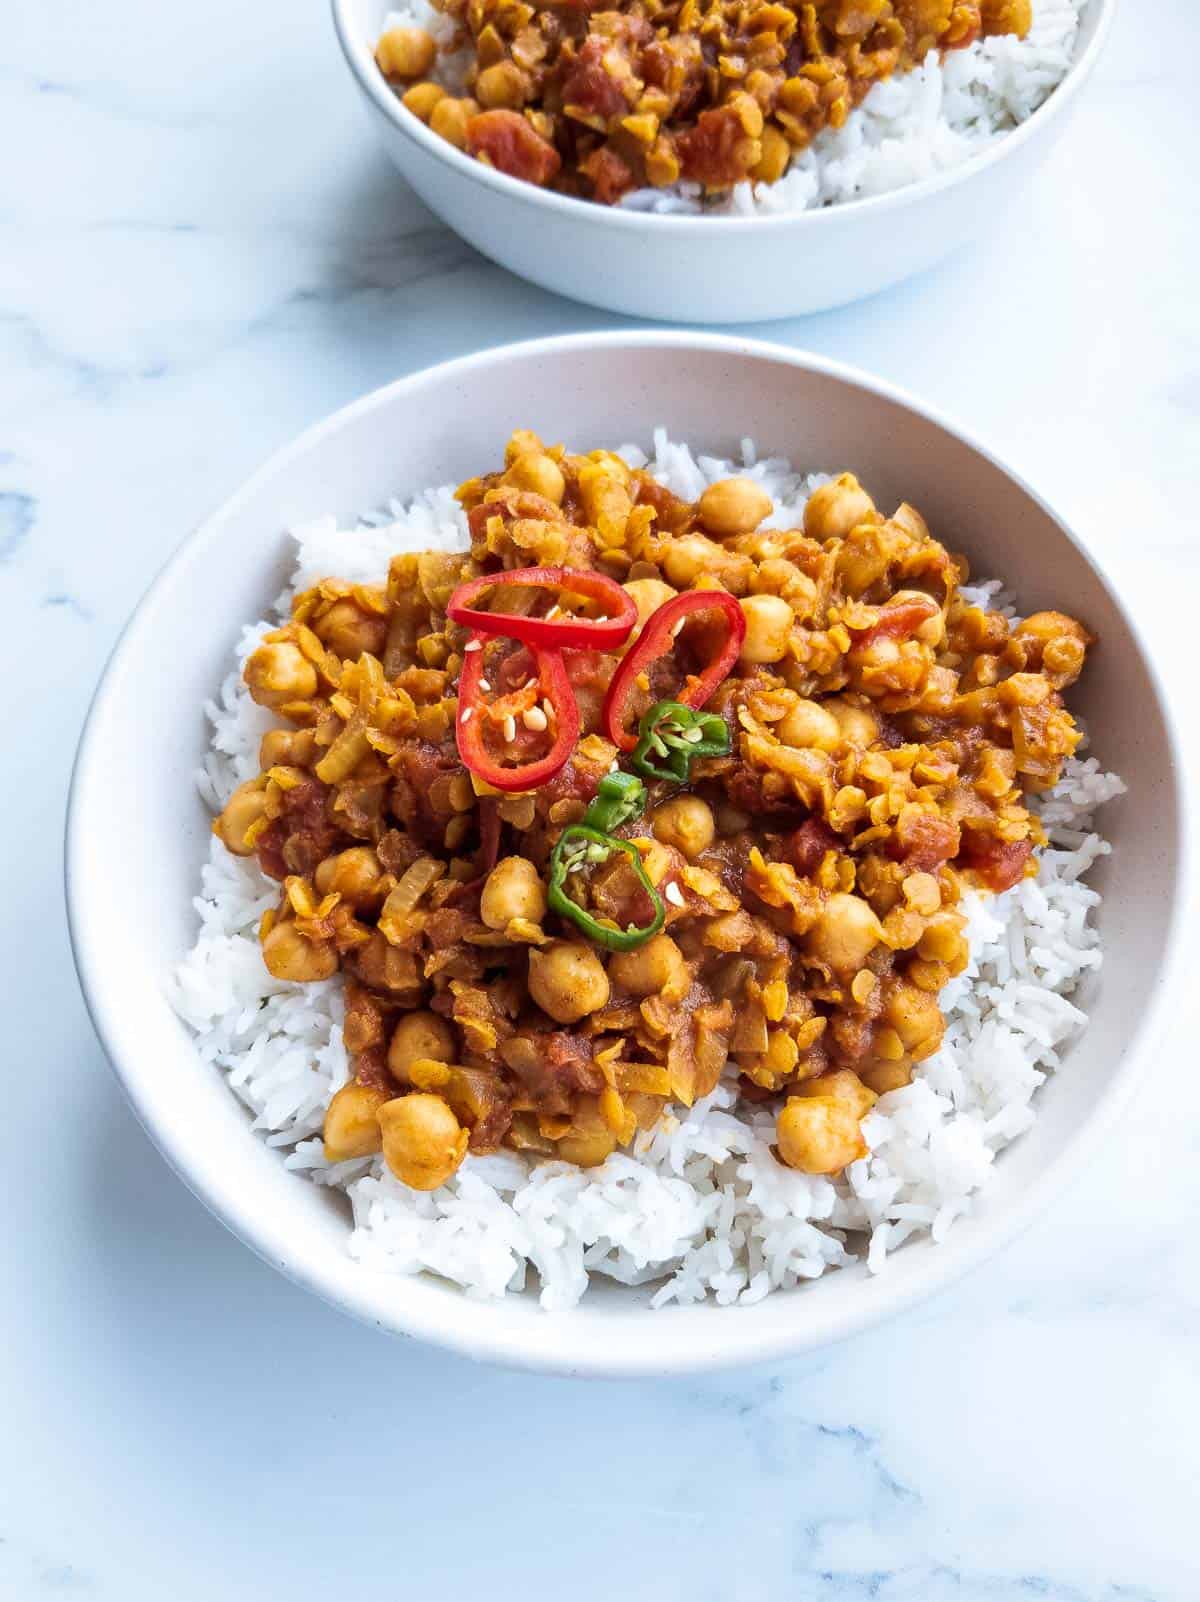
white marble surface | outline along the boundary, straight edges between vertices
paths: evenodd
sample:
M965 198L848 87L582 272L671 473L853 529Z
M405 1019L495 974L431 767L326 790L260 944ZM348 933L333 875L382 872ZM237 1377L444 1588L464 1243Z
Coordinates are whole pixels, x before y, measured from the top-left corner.
M125 615L172 546L270 450L323 413L403 371L492 342L613 321L509 279L436 226L376 153L344 77L321 0L214 0L186 11L142 0L8 0L0 42L0 568L11 692L4 697L6 1226L0 1237L0 1596L239 1602L379 1595L648 1601L1193 1602L1200 1596L1200 1258L1194 1002L1181 995L1176 1030L1128 1125L1098 1164L1019 1244L934 1305L811 1362L682 1384L587 1385L494 1373L357 1328L285 1283L221 1230L166 1170L117 1095L76 992L60 905L59 834L72 747L94 681ZM870 366L960 415L1056 500L1109 558L1138 606L1168 594L1160 640L1169 672L1195 637L1200 360L1197 11L1191 0L1127 0L1108 57L1052 165L992 237L922 281L856 308L763 332Z

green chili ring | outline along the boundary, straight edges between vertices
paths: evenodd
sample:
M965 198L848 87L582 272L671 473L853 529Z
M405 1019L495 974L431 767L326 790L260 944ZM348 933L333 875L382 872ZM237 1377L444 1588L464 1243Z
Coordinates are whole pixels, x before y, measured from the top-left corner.
M646 806L646 794L642 781L632 774L619 771L605 774L600 780L595 797L589 805L583 820L583 825L610 836L621 826L641 816Z
M640 720L638 741L631 758L632 765L647 778L682 784L689 782L692 758L727 756L733 746L729 724L719 715L694 710L678 702L662 701L652 706ZM655 755L662 759L661 764L652 760Z
M646 872L639 851L632 842L615 838L581 823L564 829L551 855L547 896L549 909L576 924L592 941L612 951L630 951L646 942L662 928L665 920L665 904ZM646 926L630 926L623 930L602 922L570 898L565 887L566 878L589 862L597 864L608 860L616 852L622 852L628 857L641 887L648 895L654 908L653 920Z

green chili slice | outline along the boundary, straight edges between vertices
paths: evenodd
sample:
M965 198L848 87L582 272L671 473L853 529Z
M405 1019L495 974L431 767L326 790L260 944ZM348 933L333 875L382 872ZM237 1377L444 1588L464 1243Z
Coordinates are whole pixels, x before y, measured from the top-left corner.
M694 710L677 702L663 701L652 706L640 720L640 736L631 759L634 767L648 778L683 784L689 780L692 759L728 755L731 749L730 727L720 715Z
M581 824L564 829L551 854L547 897L550 910L575 923L590 939L610 950L627 951L641 945L661 929L665 920L665 907L661 897L645 871L639 851L632 842L613 838L600 830ZM566 887L569 877L606 861L616 852L625 853L641 887L650 899L654 912L650 923L643 926L631 925L622 930L609 921L602 921L572 899Z
M589 806L583 820L584 825L605 834L612 834L624 824L638 818L645 809L646 793L642 781L634 775L623 772L611 772L601 778L596 794Z

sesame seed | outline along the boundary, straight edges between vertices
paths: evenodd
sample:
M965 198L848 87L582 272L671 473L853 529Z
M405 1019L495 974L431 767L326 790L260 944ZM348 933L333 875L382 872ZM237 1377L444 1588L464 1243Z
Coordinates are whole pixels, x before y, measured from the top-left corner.
M546 729L548 725L548 719L540 707L534 707L523 711L522 720L525 727L532 731L541 731Z
M665 899L673 905L682 908L686 902L677 882L672 881L665 887L664 892Z
M471 706L467 706L462 712L460 718L460 723L464 725L469 722L475 709Z
M485 679L480 679L479 684L479 689L486 692L491 690L491 683Z
M471 639L465 644L464 651L469 652L482 650L483 646L483 642L478 639Z
M516 724L515 719L511 714L504 719L502 727L503 737L506 743L510 743L515 739L516 733Z
M672 628L672 638L677 638L684 626L687 618L680 618Z

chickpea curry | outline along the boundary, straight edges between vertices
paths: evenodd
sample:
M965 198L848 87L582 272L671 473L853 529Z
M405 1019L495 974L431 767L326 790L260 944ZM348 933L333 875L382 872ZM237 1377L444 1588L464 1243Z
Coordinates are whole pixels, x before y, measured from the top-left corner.
M456 27L450 54L466 51L465 93L453 95L432 77L439 51L430 32L406 25L386 31L377 48L377 64L413 114L456 147L512 177L610 205L632 190L693 181L715 196L746 180L776 181L824 128L838 128L875 83L920 64L929 52L958 50L984 35L1028 33L1032 19L1031 0L822 0L802 4L763 0L629 0L610 9L573 0L538 7L521 0L434 0Z
M1080 737L1062 695L1080 674L1091 637L1071 616L1047 610L1015 623L962 593L967 570L906 503L886 517L850 473L814 490L797 528L762 527L773 503L752 477L723 479L690 504L607 450L577 455L520 431L508 443L504 467L460 486L471 548L395 556L385 586L326 580L296 596L290 622L266 636L244 665L249 694L280 721L261 741L261 773L236 791L213 827L230 852L254 858L282 890L260 926L265 967L282 981L344 980L344 1039L354 1075L329 1104L323 1136L331 1162L381 1153L398 1180L417 1189L436 1189L472 1153L502 1148L593 1166L731 1077L744 1097L776 1108L778 1159L806 1173L833 1173L866 1154L862 1117L939 1047L945 1027L938 994L967 964L963 890L1005 891L1031 872L1043 836L1026 798L1053 785Z

